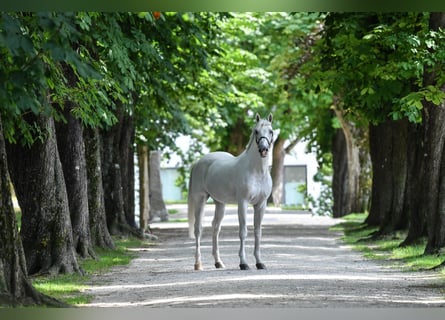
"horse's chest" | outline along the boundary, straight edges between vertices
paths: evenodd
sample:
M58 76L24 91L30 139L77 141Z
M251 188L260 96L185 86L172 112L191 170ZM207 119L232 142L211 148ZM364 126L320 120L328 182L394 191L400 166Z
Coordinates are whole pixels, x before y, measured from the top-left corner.
M271 191L271 178L267 174L263 176L253 176L245 180L244 186L240 186L245 190L242 190L246 195L249 200L253 203L258 202L263 200L269 196Z

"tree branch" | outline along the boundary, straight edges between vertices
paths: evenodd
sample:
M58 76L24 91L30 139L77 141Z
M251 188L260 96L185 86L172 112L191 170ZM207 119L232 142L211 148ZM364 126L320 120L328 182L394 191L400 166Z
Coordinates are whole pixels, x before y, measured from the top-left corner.
M301 138L297 138L295 139L284 149L285 153L286 154L290 154L290 153L293 149L301 140Z

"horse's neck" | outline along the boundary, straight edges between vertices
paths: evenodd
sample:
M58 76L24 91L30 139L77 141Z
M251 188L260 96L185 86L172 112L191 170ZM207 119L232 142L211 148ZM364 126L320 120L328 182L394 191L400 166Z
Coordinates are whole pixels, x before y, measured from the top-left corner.
M245 151L240 155L246 162L247 163L246 170L258 173L265 174L268 172L268 157L262 158L259 153L253 140L253 138L251 138L251 140L248 145Z

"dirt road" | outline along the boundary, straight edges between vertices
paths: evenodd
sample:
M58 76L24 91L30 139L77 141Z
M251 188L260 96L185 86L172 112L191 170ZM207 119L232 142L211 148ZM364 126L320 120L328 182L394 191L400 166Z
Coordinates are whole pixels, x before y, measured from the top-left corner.
M228 209L221 232L221 257L226 265L226 269L214 269L211 253L211 236L210 229L211 213L207 213L202 248L204 271L194 271L194 241L188 238L185 223L156 223L151 226L159 239L158 244L152 248L136 250L138 255L129 266L116 268L112 272L93 278L94 285L86 291L95 297L89 307L122 307L139 306L162 307L369 307L445 307L445 283L433 272L412 273L401 271L384 263L367 260L339 241L340 234L327 230L339 221L324 217L314 217L307 213L271 211L266 213L263 226L262 256L268 270L258 270L254 269L253 246L253 233L250 227L247 248L251 270L241 271L238 267L238 248L239 244L235 208ZM248 221L252 226L252 215L250 211ZM181 207L179 215L183 214Z

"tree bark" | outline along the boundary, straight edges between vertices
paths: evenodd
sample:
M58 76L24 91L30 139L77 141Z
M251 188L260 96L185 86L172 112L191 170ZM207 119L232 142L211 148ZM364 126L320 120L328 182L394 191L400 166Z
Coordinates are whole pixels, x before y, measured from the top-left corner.
M427 139L425 147L424 160L425 161L424 170L422 174L423 182L424 201L420 206L421 215L425 217L427 224L428 243L425 251L428 253L433 253L441 248L440 237L436 232L436 223L440 223L439 201L440 197L445 196L441 193L441 183L440 179L444 173L441 172L442 166L441 162L442 160L443 147L445 135L445 117L444 106L438 106L426 104L424 105L425 111L424 123L427 131Z
M386 173L391 175L392 191L391 207L387 215L383 217L378 234L381 235L385 235L394 231L407 229L408 223L408 218L407 213L404 209L408 169L407 156L408 147L407 143L408 139L408 119L404 119L397 121L393 121L390 123L391 129L391 152L389 160L390 162L391 171Z
M85 149L83 137L83 129L80 120L75 118L72 114L73 104L67 101L64 108L63 113L67 123L60 122L56 123L56 129L58 148L63 170L66 187L73 234L74 246L77 252L82 258L95 257L93 246L91 241L89 221L87 178L85 154Z
M372 197L370 214L365 222L369 225L379 226L379 230L376 236L384 235L397 230L406 229L408 218L404 206L408 173L408 165L407 161L408 149L408 123L406 119L395 121L388 120L378 125L370 125L370 138L371 156L373 168Z
M334 217L340 217L355 212L362 212L361 201L359 194L360 186L360 165L359 150L354 133L356 131L350 123L344 119L342 110L335 108L335 113L340 122L341 127L334 137L333 146L333 165L334 169L333 180L333 195L334 199L333 214Z
M127 224L123 205L123 197L121 177L121 171L119 159L117 154L119 149L117 141L119 137L119 122L112 127L104 130L101 132L101 139L102 150L101 155L102 171L102 175L104 194L105 208L107 224L110 234L117 235L125 232L124 226Z
M400 246L405 246L415 244L424 236L426 236L426 218L421 214L420 205L425 202L424 195L422 173L424 169L425 140L423 126L409 122L408 126L407 163L407 178L405 192L404 210L408 218L408 230L407 237Z
M35 116L30 114L26 118L30 124L39 128L42 136L30 147L25 147L18 145L8 145L7 149L9 168L19 204L22 211L22 218L21 235L27 263L28 274L43 273L51 274L80 272L75 254L65 181L59 156L55 135L55 131L53 118L42 115Z
M104 194L102 182L101 162L100 153L100 141L98 128L84 128L84 137L86 153L87 178L88 188L88 202L91 238L93 245L103 248L108 248L113 249L115 246L107 227L105 208Z
M372 181L372 168L369 149L369 128L358 128L359 133L356 138L357 143L359 150L359 159L360 167L359 184L357 204L358 208L357 212L369 212L370 206L371 193Z
M15 306L24 305L45 304L51 306L66 306L64 303L40 293L33 287L28 277L25 258L21 240L19 233L15 214L12 202L10 188L10 184L2 125L0 117L0 306Z
M286 140L281 138L278 136L275 141L273 146L271 175L272 179L272 191L269 200L271 202L277 207L281 205L282 201L283 189L284 167L285 150L284 147Z
M333 139L332 147L333 175L332 185L333 199L333 217L341 217L350 213L351 209L350 200L349 202L350 194L348 191L349 180L348 179L348 166L346 144L344 134L342 129L337 129Z
M392 196L392 181L391 152L392 144L390 123L388 121L378 125L370 125L369 129L370 145L370 153L373 171L372 185L371 206L369 214L365 222L367 225L374 226L380 226L384 219L384 217L389 215L391 206Z
M105 208L107 224L109 232L113 235L126 234L130 233L138 237L143 237L142 233L134 226L128 223L125 211L124 200L124 194L129 190L122 184L122 170L127 171L127 165L125 164L126 168L122 168L121 153L124 149L120 146L123 127L123 107L119 106L116 111L116 117L118 121L114 126L100 131L101 141L101 153L102 177L104 192Z
M149 187L148 157L148 147L144 145L138 145L138 155L139 177L139 213L140 229L143 233L147 230L148 226L149 214L150 210Z
M161 153L158 151L150 151L149 168L150 176L149 180L150 200L150 216L149 221L153 221L156 217L160 217L161 221L168 221L168 214L166 206L163 197L162 188L162 184L160 176L160 171Z
M424 185L425 200L421 210L426 218L427 224L428 241L425 250L426 254L440 253L445 246L445 177L444 149L445 137L445 102L442 102L438 107L431 102L424 101L423 118L425 129L427 133L424 173L423 178L425 182ZM430 30L436 31L445 28L445 13L431 13L429 22ZM424 75L424 86L431 85L436 85L436 81L437 75L435 71L426 71ZM441 91L445 91L445 86L443 86Z
M250 132L248 132L251 128L248 128L246 123L243 117L237 119L236 123L232 126L227 127L229 134L228 138L229 144L225 147L226 151L236 156L240 154L244 151L246 146L248 142L248 137L250 137ZM248 133L246 136L247 131Z
M66 122L61 121L56 123L56 131L58 148L64 174L73 234L74 247L81 258L95 257L94 249L91 241L89 223L88 195L87 186L87 179L85 153L85 149L83 137L83 130L81 122L73 116L72 112L76 105L73 101L66 100L63 107L62 114ZM78 80L74 70L63 62L62 69L70 87L75 88Z
M135 191L134 184L134 140L135 134L134 117L125 113L120 119L121 125L119 145L119 151L120 155L119 160L121 171L122 192L123 200L123 206L127 223L132 227L136 228L135 216L134 195Z

